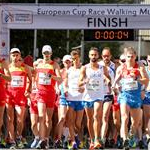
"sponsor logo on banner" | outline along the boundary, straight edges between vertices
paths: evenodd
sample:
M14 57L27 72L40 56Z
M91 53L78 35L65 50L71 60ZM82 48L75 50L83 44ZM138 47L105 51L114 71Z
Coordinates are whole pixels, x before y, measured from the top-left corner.
M4 10L2 13L3 22L4 24L7 23L18 23L29 24L33 23L33 13L31 11L27 11L19 10L21 11L17 10L19 11L15 10Z

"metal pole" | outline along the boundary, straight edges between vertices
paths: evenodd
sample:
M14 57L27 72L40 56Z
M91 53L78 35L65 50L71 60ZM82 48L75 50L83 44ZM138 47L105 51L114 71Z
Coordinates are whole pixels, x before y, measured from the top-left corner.
M81 60L83 64L84 62L84 30L81 30Z
M70 36L70 32L71 31L67 30L67 47L66 45L67 54L69 54L69 49L70 41L69 40Z
M34 60L36 59L36 55L37 47L37 29L34 29L34 50L33 54ZM35 0L35 4L38 4L38 0Z
M139 35L138 40L138 61L140 61L141 53L141 35Z

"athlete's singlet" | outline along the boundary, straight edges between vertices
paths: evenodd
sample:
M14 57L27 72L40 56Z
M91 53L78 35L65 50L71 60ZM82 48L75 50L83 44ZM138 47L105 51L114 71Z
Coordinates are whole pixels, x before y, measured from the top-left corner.
M79 88L78 84L80 73L80 69L76 69L73 67L72 67L67 71L68 73L68 96L65 98L69 101L82 101L82 93L79 92Z
M124 103L129 105L131 108L137 108L141 106L141 85L136 79L132 77L133 75L137 78L139 78L140 74L140 72L138 68L138 64L136 63L134 67L132 69L128 70L130 69L127 69L127 67L125 63L122 69L121 78L122 78L120 82L121 84L121 91L119 95L118 99L120 103L120 104Z
M113 84L115 77L115 64L112 62L111 61L109 66L107 66L107 67L109 75L111 79L111 84ZM111 94L107 83L104 83L104 88L106 96L107 94ZM104 62L102 61L99 62L100 65L105 66Z
M50 77L52 76L50 75L55 75L54 66L54 62L52 61L49 63L45 63L43 62L39 63L36 69L37 73L37 87L38 91L36 97L37 101L43 103L44 103L48 106L46 107L54 107L55 100L56 96L55 85L56 81Z
M5 81L1 76L0 78L0 106L4 106L5 105L6 95L5 82ZM2 62L3 64L4 59L0 59L0 73L4 74L4 71L2 67Z
M23 63L19 66L21 67L17 67L13 66L10 64L9 68L12 80L10 81L12 82L8 82L7 90L8 92L7 103L11 105L13 105L26 106L27 102L27 100L24 94L26 89L27 77L27 72L25 66L25 64Z
M101 65L98 66L100 67L96 70L93 70L90 65L91 64L88 64L84 67L86 67L86 75L88 82L85 86L85 90L83 96L83 100L88 102L99 101L104 100L104 75L103 66Z

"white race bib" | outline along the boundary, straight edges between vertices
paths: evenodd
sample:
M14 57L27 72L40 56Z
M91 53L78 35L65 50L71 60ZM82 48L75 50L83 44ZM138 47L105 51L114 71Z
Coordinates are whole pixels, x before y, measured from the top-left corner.
M126 79L122 82L124 83L123 88L125 91L136 90L138 89L138 82L132 79Z
M40 71L39 76L39 82L38 83L42 85L50 85L51 83L51 78L50 74L46 73L41 73Z
M91 79L87 85L87 90L94 91L99 91L100 89L100 81L99 80L95 80L93 79L92 81Z
M11 85L11 87L24 87L24 76L12 76Z

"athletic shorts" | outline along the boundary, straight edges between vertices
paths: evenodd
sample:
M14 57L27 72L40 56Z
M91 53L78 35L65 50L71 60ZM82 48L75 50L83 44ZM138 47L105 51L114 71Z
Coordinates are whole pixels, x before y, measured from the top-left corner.
M145 97L143 101L143 105L150 105L150 92L146 92L145 95Z
M141 95L137 93L137 94L136 96L134 92L134 94L120 93L119 92L118 99L118 103L121 104L126 104L131 108L140 108L142 104Z
M94 106L94 102L93 101L89 102L85 101L83 102L84 108L93 108Z
M27 99L24 94L24 91L18 90L9 90L11 91L7 91L6 103L10 105L14 106L18 105L16 106L22 106L26 107L27 105Z
M84 108L93 108L94 107L94 103L97 102L102 102L104 100L98 99L95 100L90 102L88 101L83 101Z
M84 106L82 101L68 101L68 106L72 108L76 111L79 111L84 109Z
M103 103L108 102L110 102L114 100L114 98L112 94L110 95L104 95L104 99Z
M38 114L37 101L38 100L35 100L36 93L31 93L30 97L31 95L31 99L30 112L32 114Z
M46 104L46 107L49 108L54 108L55 104L56 94L55 92L45 91L38 91L35 97L35 100L37 100L37 103L42 103Z
M61 95L59 101L59 105L69 106L68 105L68 101L67 101L65 96Z
M115 111L121 110L120 109L120 105L117 100L117 96L114 96L114 100L112 106L112 110Z

